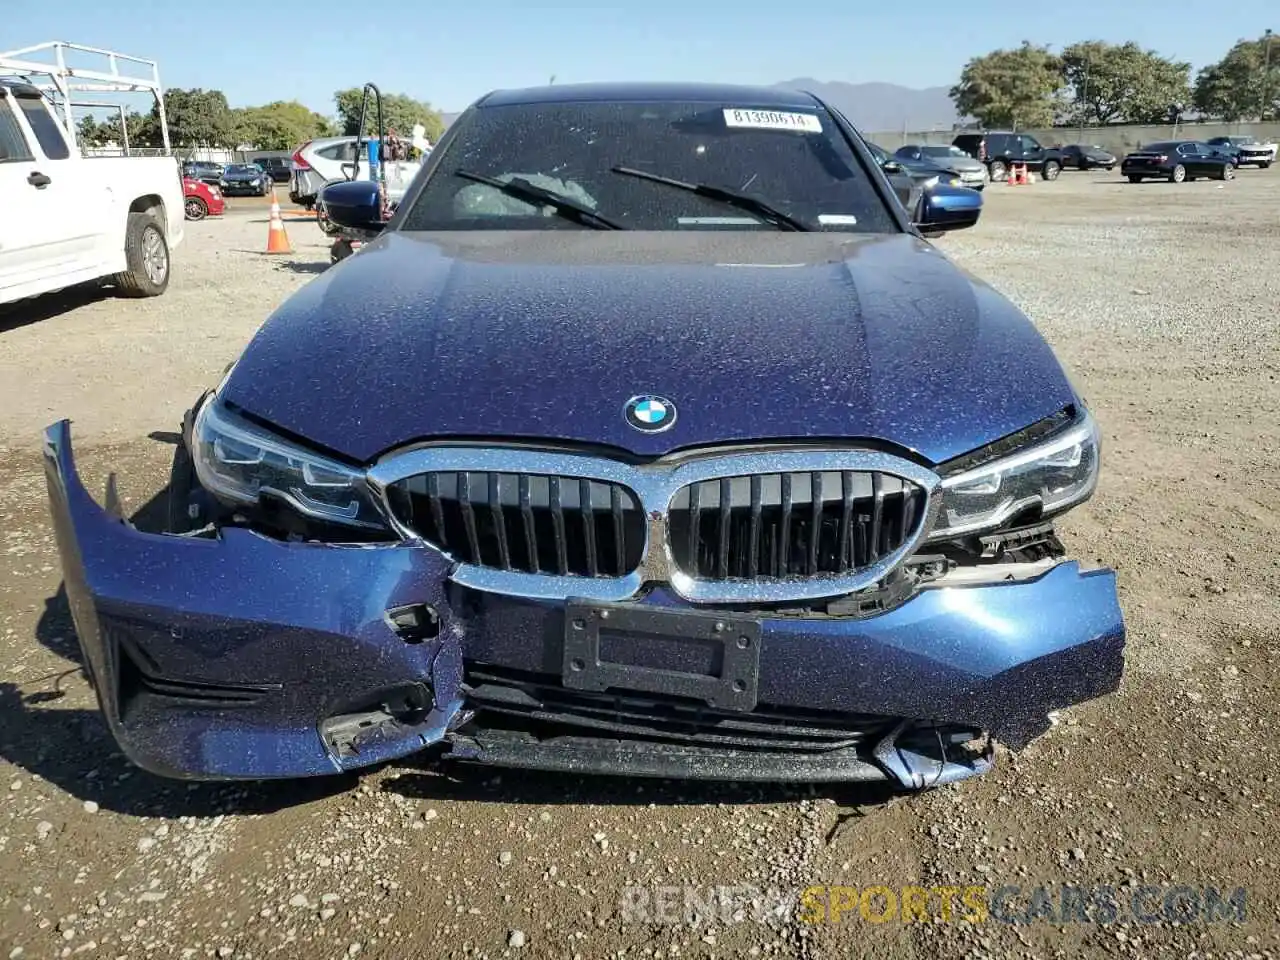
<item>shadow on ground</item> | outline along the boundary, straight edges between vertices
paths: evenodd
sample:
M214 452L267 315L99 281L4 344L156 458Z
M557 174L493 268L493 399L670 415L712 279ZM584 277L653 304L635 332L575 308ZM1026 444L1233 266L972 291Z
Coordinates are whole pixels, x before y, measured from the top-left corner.
M41 322L91 304L114 297L114 289L101 284L95 283L78 286L5 305L0 306L0 334L31 324Z

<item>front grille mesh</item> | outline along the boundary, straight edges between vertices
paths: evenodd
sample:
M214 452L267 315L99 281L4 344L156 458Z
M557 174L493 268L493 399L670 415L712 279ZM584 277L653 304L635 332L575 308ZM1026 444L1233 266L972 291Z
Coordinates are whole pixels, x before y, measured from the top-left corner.
M622 484L574 477L495 472L435 471L414 476L388 486L389 503L398 520L426 540L462 562L510 571L594 577L626 576L641 564L646 531L642 508L634 492Z
M926 495L921 487L891 474L863 470L761 474L717 479L690 485L678 492L671 505L669 519L672 555L678 567L687 574L703 580L742 580L801 578L848 573L866 567L900 547L913 536L924 519Z

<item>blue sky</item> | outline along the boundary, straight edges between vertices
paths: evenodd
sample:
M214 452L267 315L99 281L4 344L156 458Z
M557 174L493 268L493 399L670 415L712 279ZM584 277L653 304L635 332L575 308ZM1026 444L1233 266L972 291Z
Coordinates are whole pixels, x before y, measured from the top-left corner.
M916 87L952 84L967 58L1024 40L1061 46L1079 39L1132 40L1198 67L1218 59L1238 38L1257 38L1268 26L1280 33L1280 5L1274 0L1249 0L1181 6L1153 0L1072 0L1066 3L1042 2L989 3L922 0L900 4L878 0L796 0L766 4L757 0L664 0L524 3L512 1L359 3L352 0L311 0L295 4L178 4L173 0L66 0L38 3L6 2L1 45L5 50L57 38L157 59L165 86L220 88L235 107L290 98L330 115L333 90L374 80L386 92L407 93L456 112L490 89L543 83L554 73L558 82L646 79L769 83L803 76L851 82L883 81ZM225 15L243 12L241 24Z

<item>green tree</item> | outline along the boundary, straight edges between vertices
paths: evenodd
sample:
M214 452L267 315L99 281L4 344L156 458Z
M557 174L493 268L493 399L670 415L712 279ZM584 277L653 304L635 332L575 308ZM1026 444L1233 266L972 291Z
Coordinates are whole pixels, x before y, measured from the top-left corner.
M236 139L262 150L292 150L308 140L333 134L332 125L328 119L295 101L283 102L278 101L261 106L245 108L233 111Z
M185 147L201 146L231 148L238 146L235 119L224 94L217 90L171 88L164 93L166 117L171 141L174 146ZM158 107L153 107L151 113L153 120L158 122Z
M154 116L149 114L144 115L132 110L127 112L125 120L128 133L129 148L152 147L161 147L162 143L157 122ZM118 113L98 126L96 134L96 142L100 144L112 142L124 147L124 138L121 131Z
M77 125L76 137L80 147L100 146L104 138L102 128L93 115L89 114L81 118Z
M949 92L960 115L974 118L987 127L1007 127L1016 129L1049 126L1055 118L1058 94L1063 85L1062 61L1047 49L1026 41L1014 50L998 50L970 60L962 71L959 82Z
M1061 55L1063 73L1070 92L1072 122L1099 124L1120 122L1150 123L1163 121L1171 105L1183 106L1189 99L1190 64L1168 60L1131 42L1118 45L1097 41L1075 43L1064 49Z
M1275 119L1280 116L1280 37L1264 36L1256 40L1241 40L1217 63L1205 67L1197 74L1192 100L1198 112L1232 122L1250 118ZM1268 58L1268 46L1272 47Z
M384 93L382 97L384 122L401 136L408 137L413 126L420 123L425 127L426 135L433 143L438 140L444 129L443 121L439 113L428 102L416 100L406 95ZM336 91L334 96L340 126L343 135L355 135L358 130L363 91L359 87ZM376 103L371 96L364 134L372 133L376 124Z

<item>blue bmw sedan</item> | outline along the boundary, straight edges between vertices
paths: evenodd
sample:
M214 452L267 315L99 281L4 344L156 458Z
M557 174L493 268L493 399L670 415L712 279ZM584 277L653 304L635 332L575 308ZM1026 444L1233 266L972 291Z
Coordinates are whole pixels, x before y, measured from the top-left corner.
M929 192L914 223L861 136L839 112L810 94L740 86L617 84L500 91L480 99L451 126L388 222L382 223L375 182L338 183L325 203L333 222L377 237L281 304L221 380L188 413L172 471L168 530L141 530L89 496L74 463L69 423L53 423L43 438L49 494L74 621L104 716L125 754L150 771L181 778L303 777L356 769L430 748L440 759L543 770L765 781L880 781L914 790L984 772L997 738L1015 749L1047 729L1052 711L1117 689L1126 637L1113 572L1073 561L1054 524L1093 495L1100 471L1099 427L1042 336L1012 302L950 261L927 237L978 221L979 194L943 186Z

